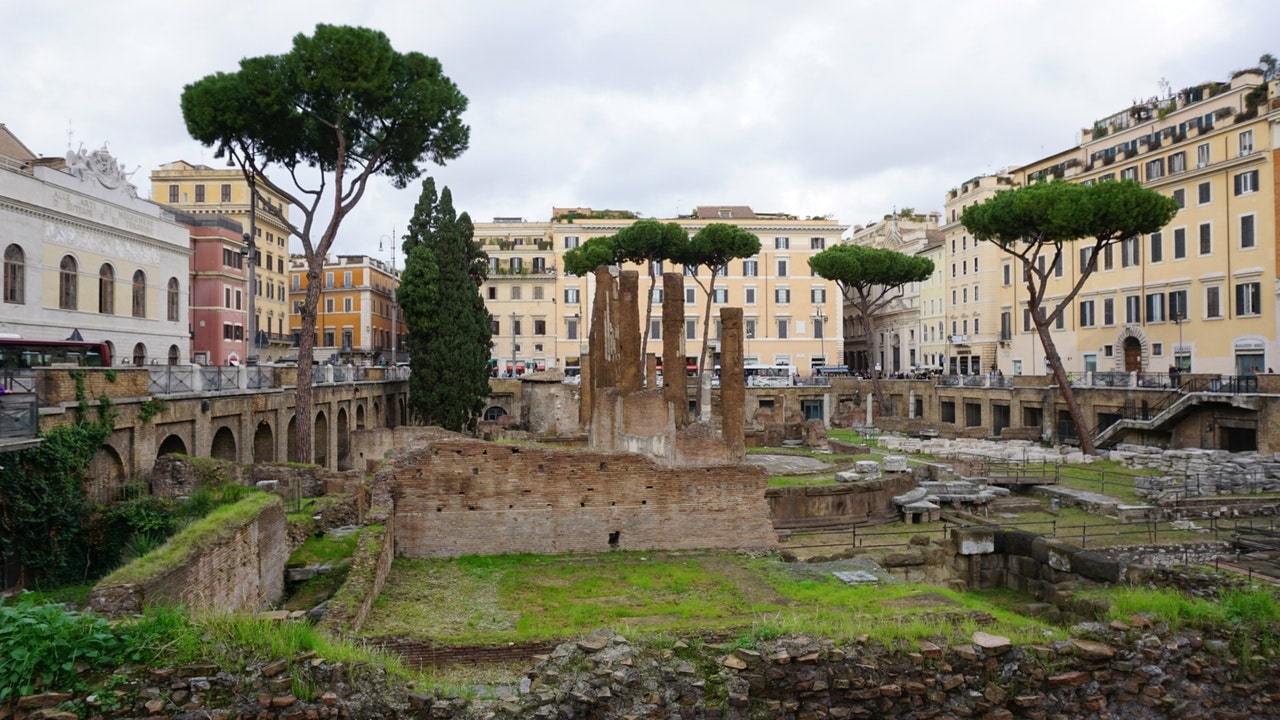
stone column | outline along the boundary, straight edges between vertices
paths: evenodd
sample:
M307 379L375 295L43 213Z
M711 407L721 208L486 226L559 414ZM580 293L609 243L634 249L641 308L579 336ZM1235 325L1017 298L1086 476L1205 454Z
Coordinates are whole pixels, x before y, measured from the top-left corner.
M579 388L579 426L582 431L586 431L590 426L592 414L592 403L594 395L592 387L593 379L591 373L591 359L590 354L581 354L579 360L579 371L580 375Z
M616 386L617 334L616 283L608 269L602 266L595 271L595 291L591 325L588 342L593 390Z
M642 377L641 339L639 326L638 281L638 273L634 271L624 271L619 274L617 307L618 321L616 331L618 342L618 364L616 370L618 389L623 392L633 392L641 389Z
M664 397L674 408L677 427L683 427L688 422L688 407L685 366L683 347L684 321L684 286L682 274L667 271L663 276L662 336L664 386Z
M743 362L743 312L741 307L720 308L721 332L721 354L720 409L722 437L732 458L740 460L745 458L744 424L745 420L745 380Z

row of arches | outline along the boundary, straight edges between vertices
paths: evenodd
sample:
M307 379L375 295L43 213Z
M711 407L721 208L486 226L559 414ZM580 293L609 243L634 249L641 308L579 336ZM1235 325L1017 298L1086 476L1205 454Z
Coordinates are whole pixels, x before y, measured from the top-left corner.
M25 250L15 243L6 246L3 257L3 301L10 304L26 304L26 273ZM59 263L59 308L66 310L80 310L80 264L73 255L63 255ZM115 314L115 299L116 269L111 263L103 263L98 270L98 312L104 314ZM131 278L131 316L139 318L148 318L147 297L148 280L144 270L136 269ZM171 322L179 322L181 314L181 283L177 277L170 277L166 284L166 307L165 318Z

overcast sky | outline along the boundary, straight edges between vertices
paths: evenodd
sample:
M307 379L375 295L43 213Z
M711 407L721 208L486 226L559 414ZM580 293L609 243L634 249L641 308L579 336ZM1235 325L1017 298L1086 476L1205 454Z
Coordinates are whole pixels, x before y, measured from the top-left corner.
M844 224L865 223L897 207L940 210L946 190L975 175L1035 159L1072 145L1081 127L1158 91L1162 77L1176 89L1254 64L1263 52L1280 53L1280 2L1171 1L881 2L487 2L267 2L173 3L0 0L6 27L0 50L0 118L38 154L63 154L71 145L108 146L127 167L142 166L135 180L145 196L149 170L174 158L213 163L211 153L187 136L177 103L183 84L218 70L233 70L241 56L285 53L294 34L322 22L366 25L387 32L396 48L435 55L469 99L470 150L447 166L428 169L478 222L500 215L545 220L553 205L620 208L666 218L698 204L748 204L757 210L833 216ZM419 187L398 190L378 181L343 227L337 250L376 254L380 235L404 229Z

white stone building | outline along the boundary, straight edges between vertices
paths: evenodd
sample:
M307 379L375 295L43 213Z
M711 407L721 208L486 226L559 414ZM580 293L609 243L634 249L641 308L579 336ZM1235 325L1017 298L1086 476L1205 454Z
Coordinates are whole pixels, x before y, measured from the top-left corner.
M0 125L0 247L3 251L3 311L0 315L0 332L35 340L65 340L77 333L85 341L110 343L114 365L186 363L190 350L188 313L190 234L156 204L139 198L122 167L106 150L68 152L66 158L38 158Z

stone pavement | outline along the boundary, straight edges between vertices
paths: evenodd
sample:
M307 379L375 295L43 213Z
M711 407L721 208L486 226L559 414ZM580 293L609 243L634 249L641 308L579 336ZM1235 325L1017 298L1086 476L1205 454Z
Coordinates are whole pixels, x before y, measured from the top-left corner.
M831 465L811 457L795 455L751 454L747 456L748 463L762 468L771 475L793 475L817 473L832 467Z

